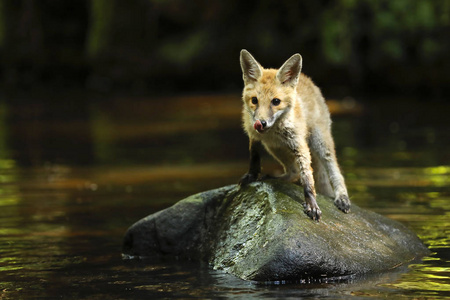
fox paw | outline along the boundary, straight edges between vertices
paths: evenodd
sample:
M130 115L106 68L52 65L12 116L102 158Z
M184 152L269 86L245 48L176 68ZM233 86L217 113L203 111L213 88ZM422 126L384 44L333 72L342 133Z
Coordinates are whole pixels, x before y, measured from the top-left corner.
M304 212L313 220L319 221L321 217L322 213L320 209L317 204L312 206L307 203L302 204L304 208Z
M345 213L348 213L350 209L351 203L347 195L340 195L342 196L338 196L334 201L335 206L339 209Z
M240 179L239 184L240 186L244 186L253 182L257 181L258 177L259 176L254 174L248 173L247 173Z

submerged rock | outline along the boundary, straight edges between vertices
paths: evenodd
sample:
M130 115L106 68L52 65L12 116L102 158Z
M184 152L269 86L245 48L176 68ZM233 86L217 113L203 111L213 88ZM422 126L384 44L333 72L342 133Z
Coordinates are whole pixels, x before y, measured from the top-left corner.
M139 221L129 228L124 240L123 253L130 256L148 256L167 254L209 262L214 269L222 269L243 279L259 281L297 281L338 277L383 271L391 269L427 254L428 250L414 233L401 224L375 213L360 208L353 203L350 214L344 214L335 207L331 199L318 195L317 201L322 211L322 218L320 222L313 221L304 214L302 204L304 200L302 188L296 185L276 180L251 183L243 188L233 185L193 195L164 210L151 215Z

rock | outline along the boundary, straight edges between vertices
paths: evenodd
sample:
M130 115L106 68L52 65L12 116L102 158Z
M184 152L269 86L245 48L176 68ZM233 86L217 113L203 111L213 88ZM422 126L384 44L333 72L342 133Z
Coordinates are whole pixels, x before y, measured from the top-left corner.
M320 222L313 221L304 214L302 204L304 200L302 188L276 179L263 182L256 182L242 188L235 185L225 187L191 196L166 209L151 215L139 221L129 228L124 239L123 253L128 256L150 256L168 254L191 259L208 261L214 269L220 269L246 280L263 281L303 281L379 272L391 269L430 253L417 236L401 224L375 213L360 208L353 204L349 214L344 214L335 207L331 199L318 195L317 201L322 211L322 218Z

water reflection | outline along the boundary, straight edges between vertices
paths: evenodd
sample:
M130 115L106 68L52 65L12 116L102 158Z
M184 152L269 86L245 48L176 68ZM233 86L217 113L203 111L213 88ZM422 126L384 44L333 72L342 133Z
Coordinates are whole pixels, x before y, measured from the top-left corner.
M159 297L241 297L245 298L302 297L422 297L444 298L449 292L450 202L449 129L447 124L426 106L417 104L405 106L403 115L382 111L375 106L348 106L332 101L337 149L352 199L357 204L403 222L421 237L434 254L421 262L391 272L370 277L324 284L264 286L242 281L198 263L167 260L143 261L123 261L120 257L122 236L128 227L138 219L164 208L191 194L236 182L247 169L247 140L240 127L240 101L238 95L167 98L151 101L147 99L97 99L83 95L84 101L66 99L67 106L52 100L0 101L0 249L0 297L7 299L64 296L76 298ZM264 170L268 172L279 171L279 166L268 157L264 157ZM414 110L421 111L421 119L413 116Z

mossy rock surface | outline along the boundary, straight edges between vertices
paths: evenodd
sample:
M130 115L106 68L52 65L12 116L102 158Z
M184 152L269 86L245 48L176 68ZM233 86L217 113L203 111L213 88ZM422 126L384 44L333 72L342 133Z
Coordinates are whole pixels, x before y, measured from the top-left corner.
M318 195L317 201L322 211L322 218L320 222L313 221L304 214L302 204L304 200L302 187L276 180L251 183L243 188L233 185L197 194L180 201L173 206L142 219L129 228L124 240L123 253L127 255L145 257L166 254L209 262L214 269L222 269L243 279L259 281L297 281L330 278L386 271L428 254L428 250L416 235L401 224L375 213L360 208L353 203L350 214L344 214L335 207L331 199Z

